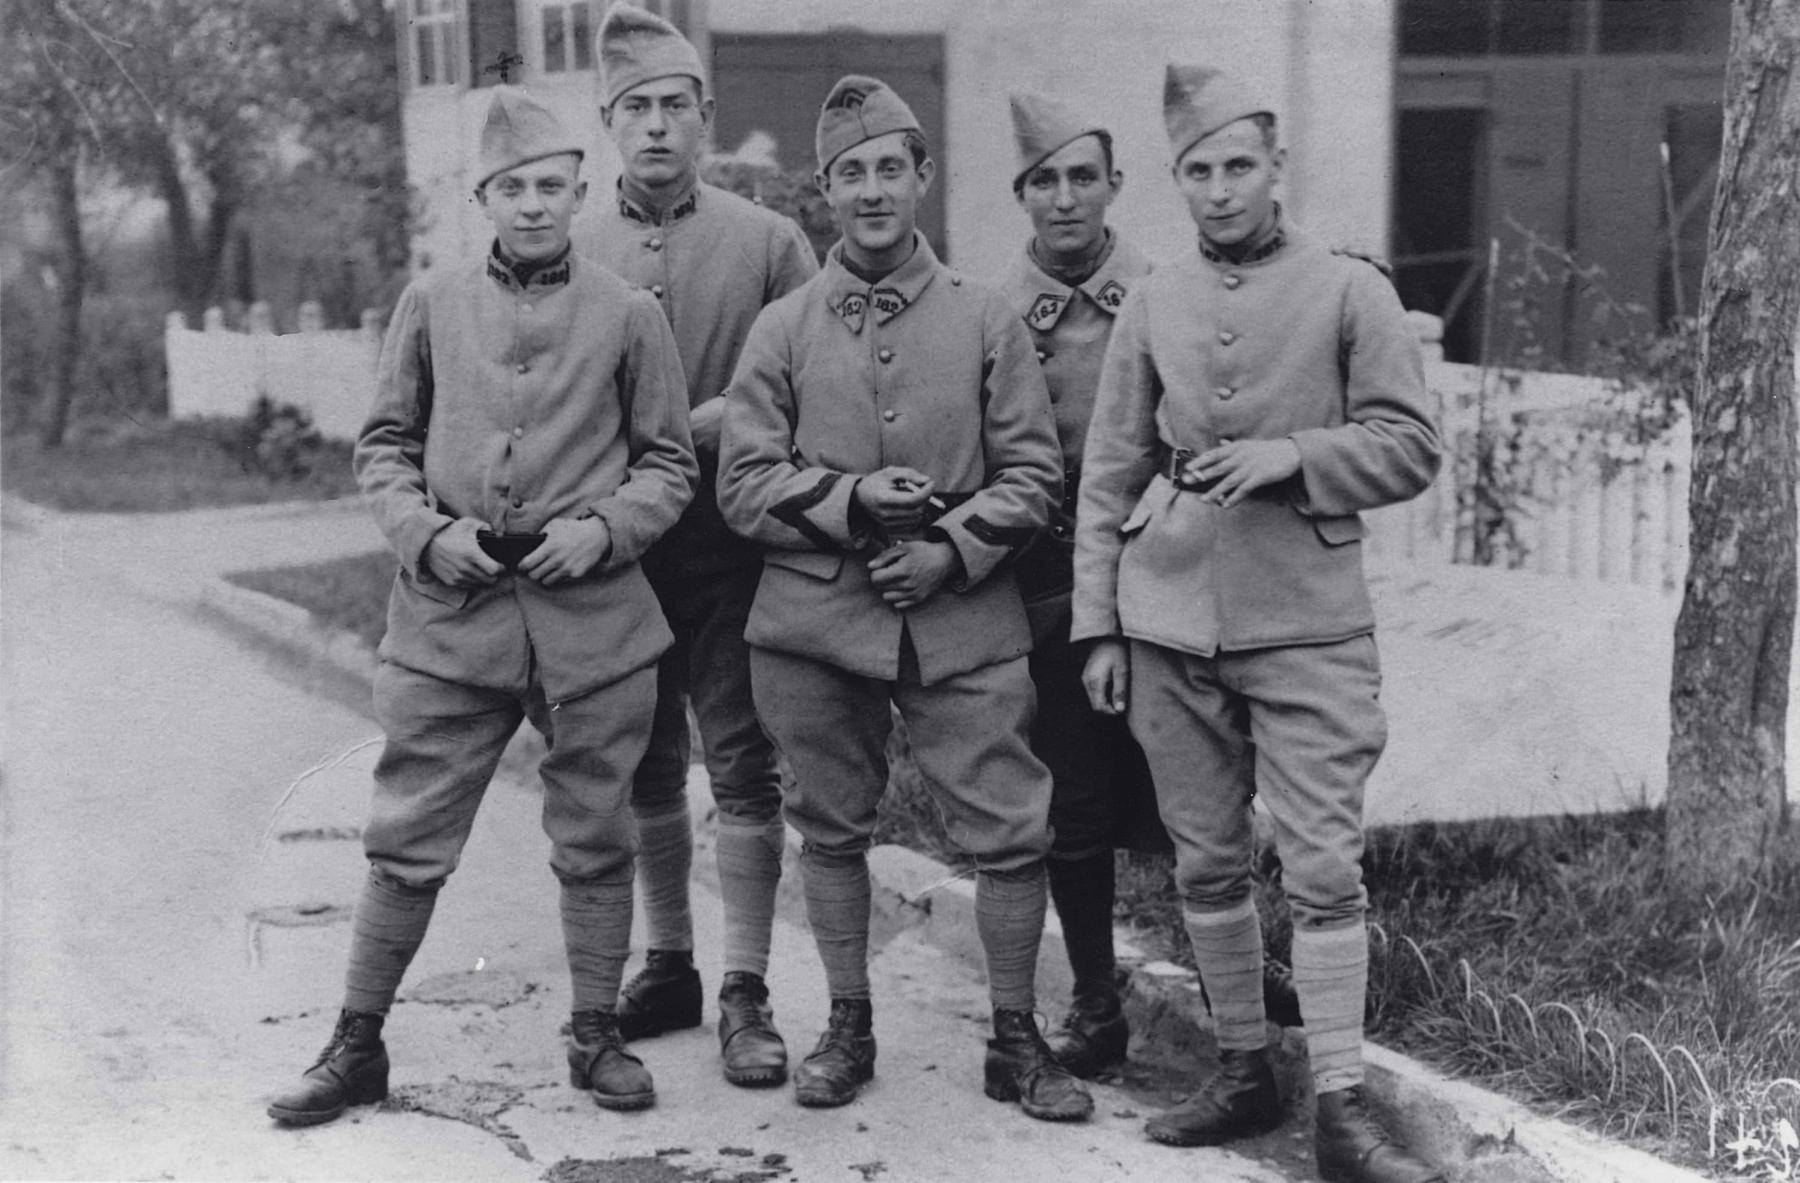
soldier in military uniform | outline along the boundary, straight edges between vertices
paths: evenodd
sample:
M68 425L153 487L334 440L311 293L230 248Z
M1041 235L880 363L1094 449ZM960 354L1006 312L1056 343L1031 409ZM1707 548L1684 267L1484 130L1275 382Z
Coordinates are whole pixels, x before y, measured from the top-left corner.
M659 665L657 710L647 753L633 784L632 809L641 839L637 872L648 934L645 967L620 994L619 1023L625 1039L639 1039L701 1022L702 986L694 963L689 891L693 839L685 787L690 755L688 703L697 718L717 813L716 858L725 919L719 1033L725 1077L736 1085L775 1085L785 1080L787 1058L765 986L784 838L779 772L773 746L755 715L743 632L761 565L758 548L728 531L719 514L714 489L723 393L753 320L765 305L802 284L819 270L810 245L794 221L699 180L696 165L714 114L696 49L667 21L626 3L611 9L596 36L605 106L601 116L620 153L623 174L599 221L595 258L657 299L672 328L687 380L691 428L701 468L701 485L682 519L644 557L644 567L676 638Z
M727 524L768 548L747 631L757 706L793 772L785 812L803 837L806 908L833 998L827 1031L796 1073L796 1100L811 1107L846 1104L873 1075L875 1055L868 964L870 885L866 856L888 775L884 750L895 706L905 718L918 766L945 815L950 837L977 860L977 920L986 955L995 1026L985 1065L987 1094L1049 1121L1089 1116L1092 1098L1052 1057L1035 1023L1033 978L1044 913L1050 775L1026 744L1033 694L1026 661L1030 630L1009 561L1043 525L1060 491L1060 464L1047 392L1024 327L1001 295L942 266L915 227L917 208L935 173L917 119L892 89L872 78L848 76L832 87L817 122L818 179L844 234L819 277L766 309L751 332L728 395L718 494Z
M657 660L672 638L637 560L683 511L697 477L676 343L655 301L569 249L569 225L586 192L578 174L583 151L546 108L517 89L495 90L481 140L476 197L496 231L488 256L418 278L400 296L381 351L375 404L354 452L359 483L400 562L374 684L374 707L386 736L363 840L371 870L354 915L343 1009L330 1043L297 1085L272 1101L270 1115L290 1125L317 1124L387 1095L388 1060L380 1031L403 975L425 934L439 889L455 868L483 795L511 735L529 718L549 748L539 767L573 989L570 1079L608 1109L638 1109L655 1101L651 1075L620 1040L614 1011L630 938L634 836L625 800L650 730Z
M1363 786L1385 743L1372 610L1362 570L1360 512L1407 499L1428 487L1441 459L1417 350L1390 282L1374 266L1316 246L1283 216L1273 194L1284 160L1271 107L1227 74L1205 67L1170 66L1164 96L1177 185L1199 230L1198 250L1161 265L1120 307L1086 444L1078 518L1073 637L1093 642L1083 675L1095 708L1126 714L1151 763L1163 819L1174 841L1185 923L1215 1017L1221 1069L1183 1104L1150 1120L1149 1136L1177 1145L1213 1144L1277 1125L1282 1114L1266 1049L1260 925L1251 888L1251 797L1260 795L1273 821L1294 923L1293 964L1317 1101L1315 1148L1322 1177L1359 1183L1422 1183L1437 1173L1388 1137L1363 1108L1361 1041L1367 970L1366 902L1360 874Z

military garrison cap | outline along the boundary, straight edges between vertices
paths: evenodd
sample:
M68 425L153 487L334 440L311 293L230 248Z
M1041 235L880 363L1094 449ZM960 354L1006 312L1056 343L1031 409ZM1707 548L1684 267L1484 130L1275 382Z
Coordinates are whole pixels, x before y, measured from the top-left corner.
M505 85L495 87L480 138L476 189L480 189L497 174L537 160L564 154L572 154L579 158L585 155L584 150L566 130L553 112L522 89Z
M676 27L661 17L629 3L618 3L607 13L595 37L605 105L610 107L627 91L646 82L669 76L691 76L704 87L705 75L698 52Z
M1169 63L1166 70L1163 104L1165 126L1177 161L1199 141L1238 120L1259 114L1274 115L1274 108L1257 93L1234 76L1218 68L1206 65L1184 65Z
M819 170L824 171L836 157L851 147L894 131L912 131L923 135L918 121L906 103L885 83L867 76L847 75L834 84L822 106L816 128L815 143Z
M1085 117L1058 100L1035 92L1014 92L1010 97L1011 112L1018 157L1014 180L1015 188L1030 170L1066 145L1083 136L1092 134L1108 137L1111 133L1096 119Z

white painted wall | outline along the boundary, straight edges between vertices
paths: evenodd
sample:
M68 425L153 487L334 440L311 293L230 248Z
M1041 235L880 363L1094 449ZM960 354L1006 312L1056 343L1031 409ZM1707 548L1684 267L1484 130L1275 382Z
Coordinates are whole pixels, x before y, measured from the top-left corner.
M1154 256L1187 247L1194 231L1172 187L1160 103L1166 61L1215 61L1265 85L1281 117L1290 153L1284 201L1302 223L1330 240L1386 250L1393 129L1393 0L813 0L708 0L710 28L733 33L810 33L839 25L880 33L942 35L946 43L946 145L939 162L947 178L948 246L959 265L977 274L998 274L1021 246L1028 226L1011 193L1013 150L1007 93L1022 86L1043 90L1095 112L1112 127L1126 184L1112 221ZM415 265L484 249L491 237L471 194L471 162L490 95L483 89L409 89L405 111L409 174L426 199L427 221L416 238ZM618 161L599 122L597 72L539 75L529 67L522 83L559 113L589 147L590 202L604 200L618 174ZM535 45L535 4L521 0L523 37Z

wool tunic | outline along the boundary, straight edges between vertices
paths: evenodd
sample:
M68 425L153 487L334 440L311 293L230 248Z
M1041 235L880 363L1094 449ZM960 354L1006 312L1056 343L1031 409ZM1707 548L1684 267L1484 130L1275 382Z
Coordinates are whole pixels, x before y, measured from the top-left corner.
M941 265L922 237L916 237L913 255L898 269L872 286L846 270L836 246L820 276L767 309L756 321L728 393L718 495L727 524L769 549L746 635L751 644L824 661L860 675L893 681L898 675L902 629L910 633L924 684L1025 654L1030 642L1024 610L1008 560L1031 541L1060 495L1061 462L1046 387L1024 326L1000 292ZM963 580L904 613L889 608L873 585L866 564L880 544L850 514L855 480L892 464L914 467L930 477L945 509L932 527L953 545L962 563Z
M391 599L382 659L434 676L475 686L516 689L537 678L551 702L572 698L653 663L671 636L637 561L687 505L698 473L688 429L685 385L672 334L655 300L589 260L573 254L522 283L492 256L434 271L410 284L399 299L382 346L375 403L354 452L358 480L402 566ZM502 532L536 532L553 519L592 516L606 524L611 548L589 576L546 587L522 575L505 575L481 588L453 588L436 581L420 561L429 539L461 517L475 518Z
M687 397L690 408L723 395L752 324L764 306L801 285L819 271L811 245L794 220L761 207L729 191L700 182L661 216L630 200L621 190L601 217L590 250L598 261L657 299L670 323L687 381ZM761 551L726 528L719 514L715 492L716 456L700 449L701 483L681 519L644 559L653 579L698 577L757 564Z
M1280 246L1267 256L1237 265L1195 251L1156 269L1122 305L1108 352L1083 462L1078 514L1072 637L1076 640L1121 635L1202 656L1224 651L1339 641L1373 631L1375 621L1362 570L1360 512L1413 497L1429 485L1441 459L1418 347L1389 280L1365 260L1328 252L1285 225ZM1301 454L1300 474L1226 509L1179 488L1157 470L1166 448L1202 452L1221 442L1292 439Z

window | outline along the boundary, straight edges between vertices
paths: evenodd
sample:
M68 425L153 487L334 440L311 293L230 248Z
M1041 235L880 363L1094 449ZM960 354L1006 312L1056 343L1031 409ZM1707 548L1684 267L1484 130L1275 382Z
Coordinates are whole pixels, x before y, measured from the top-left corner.
M573 3L546 4L541 8L544 70L551 73L590 69L594 67L593 50L593 6L590 0L577 0Z
M1723 0L1400 0L1399 44L1402 55L1452 57L1670 53L1723 55L1729 35L1730 5Z
M410 0L409 29L413 68L413 84L420 87L458 84L458 64L456 0Z

